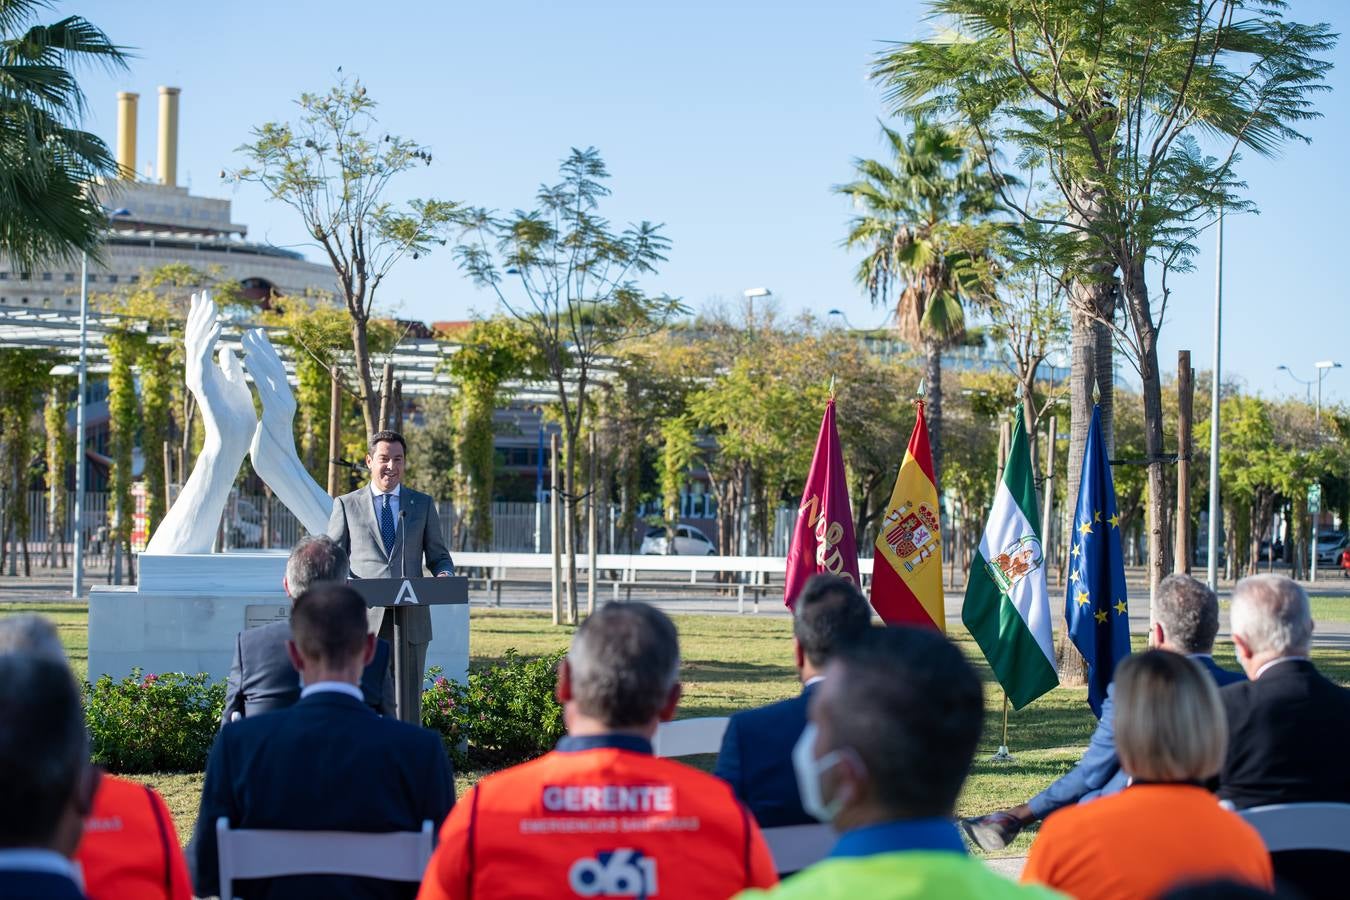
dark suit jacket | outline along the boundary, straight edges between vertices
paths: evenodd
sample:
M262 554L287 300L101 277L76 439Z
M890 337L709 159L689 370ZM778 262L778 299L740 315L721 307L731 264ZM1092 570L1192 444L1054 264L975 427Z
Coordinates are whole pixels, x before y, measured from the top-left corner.
M419 830L423 820L431 820L438 829L454 802L452 773L440 737L427 730L377 715L361 701L337 692L318 692L300 700L295 706L227 725L218 735L208 760L198 819L187 855L197 896L210 896L218 892L218 862L215 832L216 819L224 814L236 828L386 832ZM324 897L413 898L417 884L326 876L304 876L237 883L235 893L242 898Z
M288 622L275 622L238 633L234 655L227 681L222 726L230 722L233 712L248 717L294 705L299 699L301 688L298 672L294 669L286 652L286 642L292 637ZM390 644L382 639L377 641L375 656L363 672L361 687L367 704L383 715L392 717L394 713L394 692Z
M1113 720L1114 704L1112 683L1108 688L1099 723L1090 739L1088 747L1078 764L1029 801L1029 806L1039 820L1062 807L1118 792L1128 784L1128 775L1121 769L1114 742ZM1238 682L1245 682L1245 675L1220 668L1209 655L1192 657L1206 669L1219 687Z
M7 900L85 900L85 896L70 878L53 873L18 870L0 870L0 898Z
M1319 802L1350 803L1350 770L1338 748L1350 747L1350 692L1320 675L1310 661L1294 660L1275 664L1255 680L1225 687L1221 692L1228 720L1229 746L1220 778L1219 796L1242 808L1278 803Z
M818 823L802 807L791 758L792 749L805 728L808 700L816 685L810 685L796 697L734 714L730 719L717 760L714 773L729 784L738 798L750 810L761 827L771 827Z
M423 577L423 563L432 574L452 573L454 569L450 554L442 536L440 523L430 496L400 485L399 506L401 515L392 554L385 551L374 509L373 497L368 486L336 498L326 533L349 554L352 577L359 578ZM405 619L409 643L425 644L432 639L430 609L418 605L408 610ZM384 609L372 609L371 630L378 633Z

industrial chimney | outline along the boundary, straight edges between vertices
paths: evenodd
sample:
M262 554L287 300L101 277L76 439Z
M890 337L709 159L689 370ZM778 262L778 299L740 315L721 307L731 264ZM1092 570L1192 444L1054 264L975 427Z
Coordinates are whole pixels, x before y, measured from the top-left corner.
M171 186L176 185L177 154L178 146L178 114L180 89L176 87L159 86L158 171L161 183Z
M116 159L119 171L118 178L126 180L136 180L137 114L138 94L133 92L118 92L117 146Z

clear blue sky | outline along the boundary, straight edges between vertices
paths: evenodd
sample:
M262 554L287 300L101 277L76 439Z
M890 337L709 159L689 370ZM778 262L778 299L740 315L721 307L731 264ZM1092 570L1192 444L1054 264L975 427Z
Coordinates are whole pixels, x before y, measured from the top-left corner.
M222 185L217 173L242 162L235 151L255 124L292 115L297 94L330 86L338 67L362 78L381 105L381 126L431 146L435 164L395 185L401 196L435 196L498 208L528 207L539 183L555 179L557 163L572 145L599 147L614 176L607 213L614 221L662 221L673 244L669 261L647 287L683 297L695 309L717 298L737 302L745 287L771 287L785 311L842 309L860 327L883 319L851 281L855 260L838 246L850 209L828 188L849 178L851 157L879 153L880 93L865 74L882 41L915 38L928 32L919 1L807 3L689 0L679 4L522 0L510 4L237 0L231 3L105 2L57 4L57 11L83 13L136 53L128 73L83 72L90 107L87 127L114 143L116 90L140 92L139 164L154 159L157 85L182 87L179 178L199 194L233 197L235 221L250 225L250 238L297 246L304 238L296 215L250 186ZM1291 145L1273 162L1248 158L1239 170L1262 214L1230 219L1226 231L1224 369L1266 395L1305 391L1275 367L1285 362L1307 379L1315 360L1333 358L1347 365L1325 379L1326 398L1350 401L1350 298L1342 268L1347 255L1344 206L1350 199L1345 143L1350 134L1350 53L1343 42L1334 53L1333 91L1318 99L1326 118L1307 126L1312 145ZM382 290L385 307L421 319L456 319L491 310L493 301L459 274L448 252L403 264ZM1161 341L1161 366L1173 372L1177 348L1190 348L1197 370L1212 367L1213 252L1209 237L1194 274L1176 278ZM1296 0L1292 16L1350 32L1350 7L1341 0Z

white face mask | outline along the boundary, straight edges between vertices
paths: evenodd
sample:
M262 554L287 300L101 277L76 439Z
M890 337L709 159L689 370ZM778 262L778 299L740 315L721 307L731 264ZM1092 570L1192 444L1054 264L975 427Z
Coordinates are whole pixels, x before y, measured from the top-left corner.
M821 780L822 775L840 762L842 757L837 749L818 759L813 755L818 729L814 723L809 722L793 748L792 760L802 806L805 812L822 822L831 823L847 799L846 793L840 790L828 804L824 801Z

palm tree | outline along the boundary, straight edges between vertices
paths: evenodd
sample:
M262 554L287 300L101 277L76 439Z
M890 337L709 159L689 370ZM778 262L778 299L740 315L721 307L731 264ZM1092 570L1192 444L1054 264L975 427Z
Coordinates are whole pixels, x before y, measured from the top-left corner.
M0 249L14 264L30 268L44 260L67 260L84 251L97 251L105 219L99 198L90 189L96 178L114 173L118 167L108 148L98 137L77 128L86 104L72 69L81 63L98 63L111 68L125 68L124 48L114 45L102 31L80 16L69 16L49 25L34 24L38 14L48 4L35 0L0 0Z
M966 302L982 302L991 294L987 270L981 265L987 240L977 224L996 210L996 182L987 173L981 156L955 132L916 115L907 134L881 126L894 158L888 163L867 159L854 160L858 180L834 187L835 192L850 196L860 213L851 222L845 246L868 250L855 275L876 304L889 305L894 287L900 287L895 302L897 326L901 339L923 350L926 359L927 409L935 476L940 477L942 446L941 352L964 338Z

